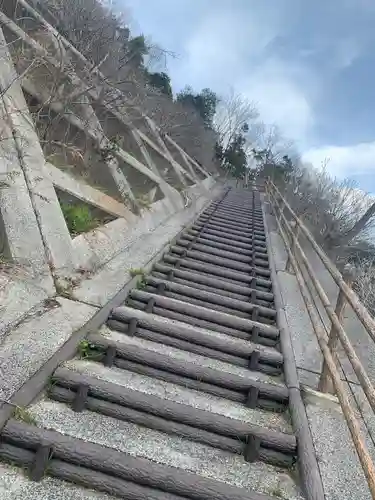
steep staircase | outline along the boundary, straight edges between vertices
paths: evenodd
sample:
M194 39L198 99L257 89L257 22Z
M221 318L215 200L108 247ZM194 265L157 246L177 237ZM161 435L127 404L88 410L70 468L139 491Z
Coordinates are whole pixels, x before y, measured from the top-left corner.
M1 465L0 472L9 476L9 487L0 496L5 500L20 498L110 498L166 500L268 500L276 498L299 500L303 498L298 482L297 445L291 426L288 409L288 393L283 374L283 358L281 354L262 210L258 192L233 190L227 191L207 208L193 224L185 229L148 276L139 271L139 286L131 290L124 305L113 309L106 324L81 343L76 359L67 361L55 371L45 394L21 415L8 421L1 433L0 460L28 470L26 476L33 480L19 490L12 489L14 469Z

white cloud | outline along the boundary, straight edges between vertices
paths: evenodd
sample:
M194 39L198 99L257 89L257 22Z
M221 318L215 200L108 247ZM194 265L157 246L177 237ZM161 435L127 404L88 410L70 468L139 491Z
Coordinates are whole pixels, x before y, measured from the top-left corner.
M241 78L248 73L251 60L260 56L269 43L273 40L275 33L271 26L265 26L258 23L243 12L222 8L217 10L215 14L211 13L204 17L184 44L184 52L179 59L172 61L170 67L173 80L179 87L185 85L187 82L198 89L204 85L223 90L229 85L236 83L236 79Z
M275 17L264 18L264 11L253 9L246 12L226 9L221 9L209 17L205 17L185 44L185 52L180 60L175 61L169 66L174 88L181 88L187 81L197 90L204 86L212 87L218 93L226 93L231 87L257 104L263 121L270 124L277 124L284 134L304 145L313 125L313 111L306 94L305 90L311 82L310 75L304 75L304 67L293 67L291 63L271 56L267 50L271 43L275 41L283 29L281 21ZM306 87L302 84L305 79Z
M197 8L191 11L191 1L151 0L124 0L138 9L137 17L144 20L142 26L166 47L178 53L180 57L169 61L169 70L173 87L177 91L189 83L197 91L204 87L210 87L219 94L228 92L230 88L256 102L264 122L277 124L285 135L296 141L306 160L318 167L326 157L332 158L327 167L334 176L356 178L363 187L370 186L370 177L374 178L372 191L375 191L375 142L340 147L330 144L314 149L308 149L315 140L314 135L316 122L327 123L331 111L324 108L324 95L334 88L335 79L341 71L351 66L369 45L369 33L361 27L375 11L375 0L337 0L326 3L326 7L307 10L307 16L302 7L292 13L291 7L296 2L277 0L260 2L217 0L213 9L211 0L199 0ZM351 127L350 121L342 127Z
M370 179L375 177L375 142L370 142L349 146L328 146L312 149L304 153L303 160L310 162L316 167L320 167L323 160L329 159L327 169L331 174L341 178L349 177L354 178L363 178L367 177Z
M356 59L360 57L364 49L358 39L352 38L345 38L338 41L334 44L333 65L338 69L344 69L350 67Z
M253 99L257 104L261 116L265 123L276 123L281 129L286 136L297 141L302 145L304 144L314 123L312 108L302 88L290 76L291 71L289 66L277 60L273 60L267 62L262 65L245 81L241 83L241 90L249 99Z

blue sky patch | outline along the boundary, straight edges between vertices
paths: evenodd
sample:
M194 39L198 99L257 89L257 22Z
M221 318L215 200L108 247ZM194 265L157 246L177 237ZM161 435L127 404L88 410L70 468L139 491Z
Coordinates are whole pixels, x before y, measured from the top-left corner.
M375 47L375 2L371 0L330 0L311 2L295 0L140 0L126 0L117 4L118 9L125 10L131 15L133 31L150 35L153 41L176 53L177 57L168 61L168 69L174 90L178 91L187 84L198 90L208 86L221 95L233 88L256 103L265 122L278 124L286 135L294 140L306 160L318 167L325 158L330 158L328 168L334 176L353 178L363 190L375 193Z

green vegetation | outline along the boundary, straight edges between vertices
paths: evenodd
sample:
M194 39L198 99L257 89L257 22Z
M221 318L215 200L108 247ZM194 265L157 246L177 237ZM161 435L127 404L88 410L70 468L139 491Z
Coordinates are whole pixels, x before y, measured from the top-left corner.
M270 177L278 184L282 182L286 183L295 170L295 166L289 155L284 155L280 158L274 155L270 149L252 149L252 153L254 158L257 163L257 172L258 176L264 179Z
M141 208L150 209L151 203L147 196L140 196L137 200L138 203Z
M0 255L0 265L5 264L7 264L9 262L6 257L5 255L1 254Z
M79 355L81 359L97 359L101 357L102 356L102 352L96 346L85 339L84 339L79 342L77 350Z
M55 287L57 294L57 295L68 298L71 298L72 290L72 288L70 284L65 284L63 285L62 283L55 279L54 281L55 283Z
M146 77L150 85L159 90L165 95L172 99L173 97L171 83L170 78L165 72L155 73L151 73L145 70Z
M98 221L93 217L89 207L84 204L69 205L62 202L61 207L67 225L70 233L73 235L77 235L82 233L87 232L93 229L99 225Z
M14 410L13 414L13 418L17 420L21 421L29 425L36 425L36 421L35 419L26 408L17 406Z
M279 484L278 485L272 488L270 488L269 493L272 496L283 499L286 499L285 495Z
M221 162L223 166L233 177L238 179L243 177L248 169L247 162L247 154L245 149L246 145L246 139L242 133L237 133L233 138L224 148L220 143L216 143L216 156ZM246 130L247 125L246 123L242 129Z
M137 283L136 287L140 290L144 289L147 285L147 284L146 280L142 277Z
M120 137L118 136L114 136L116 137L112 137L108 142L107 145L101 148L100 153L104 161L112 161L116 156L116 155L120 148Z
M145 269L139 268L131 268L129 271L131 277L139 276L137 275L145 276L146 274L144 270Z
M138 276L139 278L137 282L137 287L138 289L142 289L145 288L146 284L146 273L142 268L136 269L138 268L133 268L129 270L130 275L133 277L134 277Z
M192 87L186 86L182 91L177 94L176 100L181 103L196 110L202 119L204 124L208 128L213 128L213 120L216 112L216 108L219 100L215 92L208 88L204 88L200 93L194 93Z

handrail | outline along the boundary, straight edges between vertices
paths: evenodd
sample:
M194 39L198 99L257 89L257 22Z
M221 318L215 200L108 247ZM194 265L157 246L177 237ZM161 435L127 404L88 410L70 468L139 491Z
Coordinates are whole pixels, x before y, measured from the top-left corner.
M323 374L330 376L345 418L373 499L375 500L375 466L365 442L359 422L352 407L338 369L333 335L338 337L364 391L373 411L375 412L375 390L349 339L347 334L340 320L340 311L343 306L342 301L346 299L353 309L372 339L375 339L375 322L354 292L345 281L341 274L316 242L310 232L292 209L273 182L269 180L266 183L266 192L275 216L279 232L283 240L288 256L287 268L291 266L294 271L316 336L323 355L324 363ZM330 302L309 261L298 240L299 232L304 234L337 284L340 290L338 302L335 309ZM329 338L322 320L318 313L316 304L312 301L310 292L301 269L301 263L304 266L331 322L331 332ZM284 213L286 209L297 223L293 229ZM327 383L321 385L327 388Z
M355 312L371 338L375 341L375 321L371 316L366 308L360 301L356 293L347 285L340 272L317 243L310 232L296 214L281 194L278 188L274 185L272 181L268 181L267 185L272 187L277 194L282 198L283 202L293 218L300 227L300 228L327 269L336 283L343 292L346 298Z
M270 195L273 197L274 204L279 208L282 221L292 237L292 240L306 269L313 284L332 324L335 328L344 349L363 388L369 402L374 412L375 412L375 390L370 380L353 347L351 342L344 329L339 319L322 286L317 278L313 269L306 256L306 255L294 234L284 214L280 209L280 205L271 191Z

